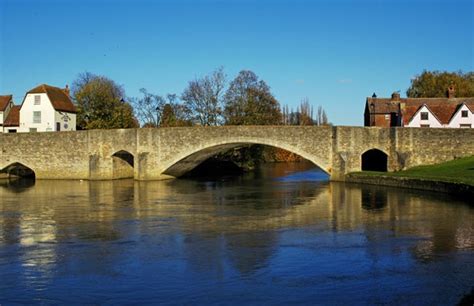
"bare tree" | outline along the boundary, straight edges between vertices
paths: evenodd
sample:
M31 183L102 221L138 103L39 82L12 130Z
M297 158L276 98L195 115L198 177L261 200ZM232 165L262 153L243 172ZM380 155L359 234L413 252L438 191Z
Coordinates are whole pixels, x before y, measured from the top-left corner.
M189 118L189 112L184 105L180 104L176 94L168 94L164 97L156 94L149 93L146 89L143 88L139 90L143 94L143 98L133 99L132 102L136 116L139 120L142 127L175 126L187 126L191 125Z
M319 106L318 108L316 121L316 125L320 126L324 125L328 125L329 124L327 116L325 110L321 107L323 106Z
M199 78L189 82L188 86L184 91L181 98L184 102L184 104L190 112L192 121L203 126L210 125L218 125L222 123L223 96L226 83L226 76L221 66L209 75Z

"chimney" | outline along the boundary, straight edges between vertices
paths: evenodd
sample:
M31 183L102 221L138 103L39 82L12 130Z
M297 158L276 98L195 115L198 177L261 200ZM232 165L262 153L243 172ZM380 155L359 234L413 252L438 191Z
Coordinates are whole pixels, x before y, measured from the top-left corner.
M448 96L448 98L455 98L455 87L453 83L451 83L451 84L448 88L447 92Z
M68 85L66 84L65 88L63 90L68 97L70 96L70 90Z
M392 92L391 100L394 101L399 101L400 99L400 93L398 92L394 92L393 94Z

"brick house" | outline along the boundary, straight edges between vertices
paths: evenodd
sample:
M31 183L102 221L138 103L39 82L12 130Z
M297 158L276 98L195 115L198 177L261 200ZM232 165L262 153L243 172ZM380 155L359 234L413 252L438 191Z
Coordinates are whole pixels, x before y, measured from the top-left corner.
M447 92L447 98L400 98L400 93L393 93L391 98L378 98L374 95L366 100L364 116L364 126L391 127L391 126L414 127L449 128L474 128L474 97L466 98L456 98L454 87L451 85Z

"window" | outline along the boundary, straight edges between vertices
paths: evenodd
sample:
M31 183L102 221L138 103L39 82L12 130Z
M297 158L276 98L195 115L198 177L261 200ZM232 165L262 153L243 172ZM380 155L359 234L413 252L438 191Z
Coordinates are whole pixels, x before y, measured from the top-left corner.
M421 124L420 127L423 128L428 128L431 126L428 124Z
M471 128L471 124L460 124L460 128Z
M37 128L29 128L29 132L37 132Z
M429 116L428 118L428 112L421 112L420 116L421 114L421 120L428 120Z
M8 129L8 133L16 133L18 132L14 129Z
M41 123L41 111L34 111L33 114L33 123Z
M461 117L466 118L468 117L468 111L466 110L462 110L461 113Z
M39 95L35 95L34 98L34 105L40 105L41 101L41 96Z

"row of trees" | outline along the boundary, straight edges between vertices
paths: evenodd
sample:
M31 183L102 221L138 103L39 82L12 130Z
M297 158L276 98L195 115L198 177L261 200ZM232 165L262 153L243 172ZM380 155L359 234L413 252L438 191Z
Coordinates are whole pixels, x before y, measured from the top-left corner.
M313 109L308 99L304 99L296 111L289 110L287 106L281 109L280 104L270 91L270 87L253 72L248 70L242 70L229 84L223 68L218 68L210 74L190 81L181 95L171 94L162 95L150 93L145 89L140 90L141 98L127 98L124 91L123 87L107 77L86 73L80 74L73 83L72 96L78 108L78 128L84 129L151 127L161 126L166 127L199 125L206 126L229 125L299 125L328 124L327 114L319 105L317 118L313 120Z

